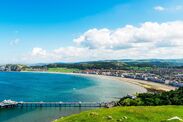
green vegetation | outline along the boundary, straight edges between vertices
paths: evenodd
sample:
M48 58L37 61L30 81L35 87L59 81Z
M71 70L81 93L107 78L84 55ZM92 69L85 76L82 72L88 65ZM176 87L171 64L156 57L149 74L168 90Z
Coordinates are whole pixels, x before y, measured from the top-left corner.
M56 121L57 122L108 122L106 121L113 122L142 122L168 122L168 119L170 119L174 117L178 117L178 119L183 119L183 106L177 106L179 105L183 105L183 87L176 90L167 92L155 93L144 93L138 94L136 98L132 96L127 96L121 99L120 100L116 105L118 105L118 107L114 107L109 109L105 109L107 108L93 110L70 116L62 118ZM178 122L178 120L172 121L171 119L171 122ZM166 106L158 106L160 105L168 105Z
M74 63L68 63L70 64L64 63L60 63L50 64L46 66L49 68L59 68L57 67L64 68L74 68L82 70L91 69L126 69L126 64L122 62L112 61L113 62L101 61L98 61L94 62L90 62Z
M143 67L133 66L129 66L128 70L129 69L130 70L143 71L149 71L153 69L152 67Z
M32 71L32 69L28 67L25 67L25 68L20 71Z
M106 69L123 70L134 70L147 71L151 70L155 68L162 68L175 67L177 68L183 65L176 65L171 62L158 60L138 60L134 61L128 60L110 60L108 61L96 61L88 62L70 63L56 63L45 65L49 68L59 68L57 67L64 68L74 68L82 70L91 69Z
M106 69L121 70L125 70L144 71L150 71L154 69L161 68L171 68L182 69L183 67L183 61L182 59L176 60L177 59L171 60L154 59L144 60L134 60L127 59L123 60L113 60L95 61L87 62L69 63L54 63L46 64L42 63L29 66L24 65L16 64L18 68L18 70L25 71L39 71L44 70L44 71L50 68L60 68L77 69L83 70L90 69ZM9 64L6 66L10 67L8 66L12 65L13 68L12 71L16 71L17 69L14 69L14 64Z
M177 90L165 92L159 93L144 93L138 94L136 98L135 99L129 96L125 97L121 99L120 100L117 104L117 105L122 106L142 106L142 105L146 106L150 106L165 105L183 105L183 87L182 87L178 89Z
M100 109L92 110L78 114L69 116L68 117L64 117L60 119L55 121L56 122L169 122L168 119L177 116L182 119L183 119L183 106L153 106L155 107L149 106L135 106L137 107L132 106L130 107L116 107L108 109ZM176 121L169 121L172 122L178 122L178 120L174 120Z
M66 73L70 73L74 72L79 71L79 69L69 68L48 68L48 72L59 72Z

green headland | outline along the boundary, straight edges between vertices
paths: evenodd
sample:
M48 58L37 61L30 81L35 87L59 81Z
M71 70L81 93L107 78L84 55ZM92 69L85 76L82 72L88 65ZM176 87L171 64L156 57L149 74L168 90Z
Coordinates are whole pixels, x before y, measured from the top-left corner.
M108 108L92 110L85 112L83 112L79 114L73 115L66 117L61 118L57 120L54 121L57 122L119 122L117 121L122 122L177 122L182 121L177 119L183 119L183 106L131 106L127 107L117 107L106 109Z

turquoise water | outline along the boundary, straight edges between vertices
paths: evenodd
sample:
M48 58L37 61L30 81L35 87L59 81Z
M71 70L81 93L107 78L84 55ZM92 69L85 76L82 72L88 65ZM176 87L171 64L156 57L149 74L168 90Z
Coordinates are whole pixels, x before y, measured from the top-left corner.
M79 112L91 109L94 109L92 108L73 108L69 107L65 108L54 107L46 108L48 107L44 107L42 108L22 108L24 109L18 108L8 109L4 110L0 110L0 122L50 122L60 117L70 115L75 113L79 113Z
M124 82L121 82L102 78L83 76L63 74L36 73L2 72L0 72L0 101L5 99L9 99L17 101L52 101L75 102L79 101L88 102L99 102L115 100L117 98L130 94L138 92L145 92L145 89L135 85ZM0 110L0 122L36 122L40 121L44 122L48 122L61 116L69 115L73 113L77 113L90 108L87 108L46 108L35 108L27 109L16 108L12 109Z

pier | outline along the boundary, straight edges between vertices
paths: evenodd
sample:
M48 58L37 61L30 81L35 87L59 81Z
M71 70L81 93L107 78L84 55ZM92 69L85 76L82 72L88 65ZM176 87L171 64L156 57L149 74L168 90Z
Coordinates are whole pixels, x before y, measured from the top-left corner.
M9 108L16 107L17 106L17 102L9 100L5 100L1 102L0 103L0 108Z
M7 101L0 102L0 108L6 108L21 107L21 108L24 107L109 107L107 106L111 104L103 102L17 102L9 100L5 100Z

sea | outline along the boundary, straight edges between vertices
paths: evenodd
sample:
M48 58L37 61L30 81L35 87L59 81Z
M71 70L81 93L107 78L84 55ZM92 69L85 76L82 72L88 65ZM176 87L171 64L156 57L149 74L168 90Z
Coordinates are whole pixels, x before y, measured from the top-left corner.
M136 85L127 82L123 82L108 78L78 75L70 74L45 73L19 72L0 72L0 101L7 100L30 102L41 102L39 101L48 102L107 102L117 100L122 97L128 94L133 94L142 92L146 92L146 89ZM16 108L0 109L0 122L50 122L58 118L76 113L95 108L89 108L65 107L44 107L40 108Z

